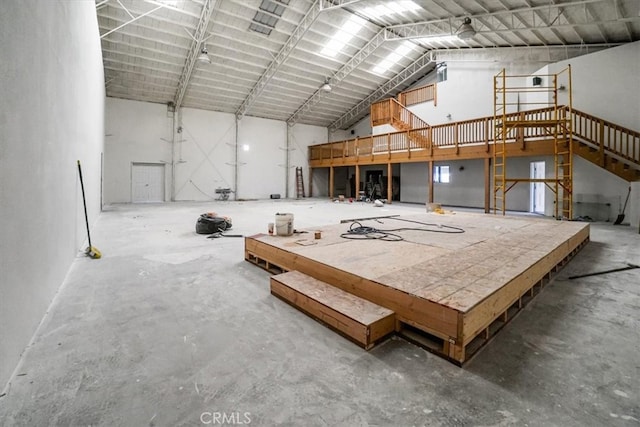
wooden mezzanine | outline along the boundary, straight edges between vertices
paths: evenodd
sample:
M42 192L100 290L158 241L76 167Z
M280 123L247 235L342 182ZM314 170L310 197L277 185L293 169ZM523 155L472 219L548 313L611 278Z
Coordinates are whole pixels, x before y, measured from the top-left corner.
M427 162L429 166L429 196L433 195L433 162L440 161L472 159L484 159L485 211L489 213L491 200L491 161L494 156L496 122L493 116L437 125L310 146L308 156L311 179L314 168L329 168L329 196L333 198L333 167L355 166L357 177L359 165L386 165L390 171L393 163ZM573 153L580 156L628 181L640 180L640 133L572 108L568 118L571 122ZM544 126L516 127L506 135L504 148L507 157L552 156L556 153L555 139L550 137ZM508 120L544 123L555 118L551 116L559 110L549 107L506 114ZM567 107L559 106L560 110L567 111ZM390 187L387 194L391 193Z

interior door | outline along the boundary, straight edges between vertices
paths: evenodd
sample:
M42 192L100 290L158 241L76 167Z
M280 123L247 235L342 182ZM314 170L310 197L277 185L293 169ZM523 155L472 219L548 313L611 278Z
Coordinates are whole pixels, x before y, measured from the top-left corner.
M543 214L545 213L545 184L542 182L531 182L531 207L530 211L534 213ZM533 179L545 179L545 164L544 160L539 162L531 162L530 177Z
M140 163L132 163L132 203L141 203L164 202L164 182L165 164Z

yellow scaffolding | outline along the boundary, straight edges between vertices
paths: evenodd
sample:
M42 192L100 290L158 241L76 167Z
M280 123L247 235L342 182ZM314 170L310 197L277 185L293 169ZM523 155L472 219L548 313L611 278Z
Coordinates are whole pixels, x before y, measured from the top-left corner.
M560 219L573 219L572 200L573 185L572 96L571 65L565 69L555 74L517 75L507 75L504 69L494 77L494 121L495 125L493 159L493 214L500 212L504 215L507 209L506 194L517 182L543 183L555 193L555 218ZM554 146L554 178L513 178L508 176L507 165L508 151L513 150L519 140L523 143L526 136L531 141L552 139ZM534 105L543 111L532 115L519 111L522 105ZM558 105L558 91L567 91L567 105ZM531 87L523 83L532 78Z

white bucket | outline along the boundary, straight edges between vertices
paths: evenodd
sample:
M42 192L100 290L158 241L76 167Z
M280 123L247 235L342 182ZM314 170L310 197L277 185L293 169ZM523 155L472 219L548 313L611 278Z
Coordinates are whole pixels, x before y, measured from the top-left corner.
M294 216L290 213L277 213L276 216L275 226L276 230L276 235L283 236L289 236L293 234L293 220Z

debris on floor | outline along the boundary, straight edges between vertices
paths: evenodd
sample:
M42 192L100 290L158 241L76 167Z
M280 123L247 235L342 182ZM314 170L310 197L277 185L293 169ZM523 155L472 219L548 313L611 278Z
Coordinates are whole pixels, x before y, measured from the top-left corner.
M214 212L210 212L201 214L196 223L196 234L210 234L222 232L226 231L232 227L232 222L230 217L226 216L221 216Z

